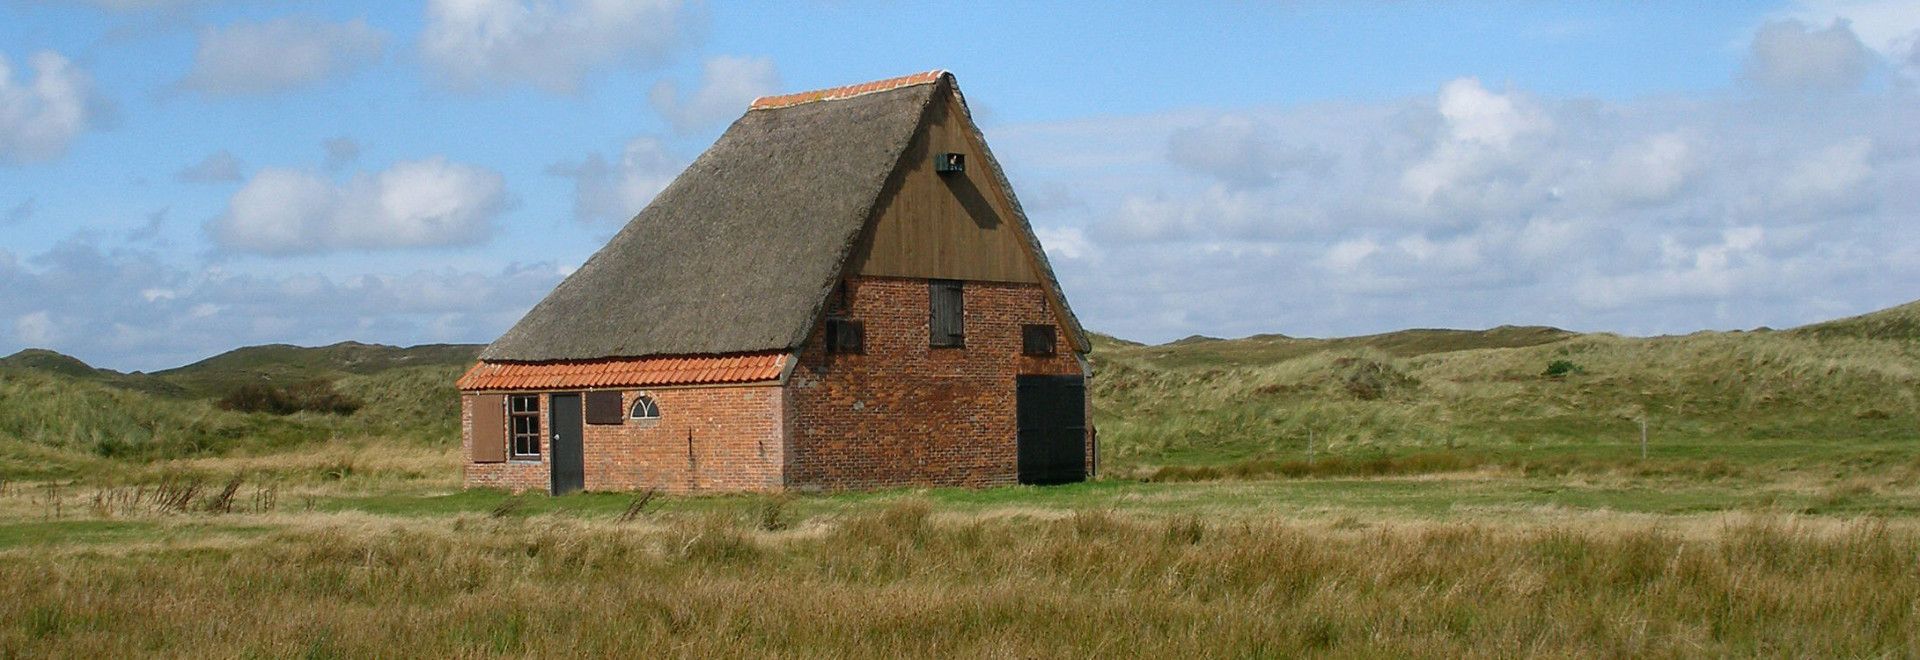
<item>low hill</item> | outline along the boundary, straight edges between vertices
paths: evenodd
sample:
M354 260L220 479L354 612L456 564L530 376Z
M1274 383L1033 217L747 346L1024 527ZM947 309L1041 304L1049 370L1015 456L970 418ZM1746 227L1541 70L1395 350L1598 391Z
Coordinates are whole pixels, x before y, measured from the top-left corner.
M15 370L40 373L94 382L115 387L166 396L179 396L187 393L184 389L174 384L147 374L140 373L126 374L110 370L94 368L80 359L50 350L40 349L26 349L4 358L0 358L0 370Z
M369 375L399 368L469 366L484 346L476 344L431 344L408 347L398 347L349 341L321 347L303 347L281 344L246 347L224 353L184 366L152 374L197 396L221 396L242 384L251 383L288 384L317 379L333 380L348 375Z
M1844 337L1866 339L1920 341L1920 300L1910 303L1857 316L1803 326L1788 332L1799 335L1824 338Z
M1109 346L1096 345L1096 361L1106 352L1141 359L1161 368L1184 368L1238 365L1270 364L1321 352L1372 349L1397 357L1407 357L1456 351L1495 348L1514 348L1554 343L1580 336L1576 333L1549 327L1529 326L1501 326L1485 330L1418 329L1355 337L1326 339L1289 337L1284 335L1259 335L1238 339L1223 339L1195 336L1156 346L1116 342Z

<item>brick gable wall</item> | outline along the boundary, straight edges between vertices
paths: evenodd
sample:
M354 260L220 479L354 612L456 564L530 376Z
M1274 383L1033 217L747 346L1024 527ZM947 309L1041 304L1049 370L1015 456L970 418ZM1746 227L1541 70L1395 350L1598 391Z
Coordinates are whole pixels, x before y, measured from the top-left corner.
M965 282L965 348L930 348L927 283L925 279L857 277L849 279L850 317L865 324L865 353L860 355L826 354L823 324L815 328L787 385L788 460L787 486L797 488L851 489L896 486L984 486L1016 483L1015 406L1016 375L1076 375L1082 372L1068 341L1055 330L1060 353L1050 357L1022 356L1022 324L1056 324L1045 293L1038 285Z

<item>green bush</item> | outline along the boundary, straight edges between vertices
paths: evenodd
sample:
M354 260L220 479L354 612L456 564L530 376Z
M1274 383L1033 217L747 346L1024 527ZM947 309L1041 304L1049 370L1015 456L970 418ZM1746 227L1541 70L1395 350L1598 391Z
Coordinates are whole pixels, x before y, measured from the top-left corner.
M1584 373L1584 369L1578 365L1568 360L1563 359L1550 362L1543 375L1552 378L1560 378L1572 374Z
M338 392L330 381L315 380L282 387L269 383L249 383L240 386L218 401L217 405L224 409L245 412L261 412L279 415L289 415L297 412L308 411L340 415L352 414L364 405L358 399Z

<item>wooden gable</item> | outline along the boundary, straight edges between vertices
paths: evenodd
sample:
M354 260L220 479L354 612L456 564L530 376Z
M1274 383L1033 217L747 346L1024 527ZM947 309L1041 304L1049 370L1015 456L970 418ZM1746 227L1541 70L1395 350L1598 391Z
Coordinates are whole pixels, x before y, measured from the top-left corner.
M918 133L902 157L899 171L882 193L878 214L854 254L848 272L859 275L1027 283L1040 283L1041 278L1007 192L1001 189L991 160L987 158L962 103L948 86L932 103ZM943 152L964 154L965 172L935 172L935 157Z

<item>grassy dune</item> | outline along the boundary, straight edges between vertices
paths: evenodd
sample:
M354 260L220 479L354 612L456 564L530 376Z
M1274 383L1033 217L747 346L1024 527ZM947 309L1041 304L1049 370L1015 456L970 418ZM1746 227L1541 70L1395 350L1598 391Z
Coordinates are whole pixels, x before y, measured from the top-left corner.
M1122 472L1165 465L1221 464L1264 459L1305 459L1310 439L1321 455L1371 456L1417 452L1446 452L1501 457L1516 462L1572 457L1604 463L1639 459L1639 420L1646 420L1654 459L1781 463L1809 460L1897 460L1920 447L1920 337L1868 338L1820 333L1755 332L1646 338L1582 334L1522 347L1478 348L1457 345L1427 352L1356 345L1304 353L1290 340L1266 353L1244 345L1225 367L1191 353L1219 354L1210 343L1152 347L1118 347L1096 354L1098 376L1093 385L1105 460ZM1564 375L1546 375L1556 361L1571 365Z
M1345 339L1192 339L1155 347L1100 337L1093 388L1105 479L1054 488L936 489L798 497L579 495L556 498L459 489L455 391L465 349L251 348L167 376L105 373L49 353L0 360L0 655L374 656L611 655L863 657L1097 655L1297 656L1920 656L1920 303L1799 329L1639 338L1508 327L1484 331L1414 331ZM349 415L239 413L212 405L218 389L240 382L319 377L366 405ZM1640 421L1652 440L1641 458Z

